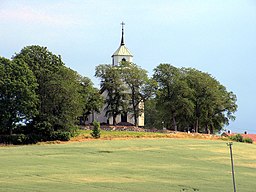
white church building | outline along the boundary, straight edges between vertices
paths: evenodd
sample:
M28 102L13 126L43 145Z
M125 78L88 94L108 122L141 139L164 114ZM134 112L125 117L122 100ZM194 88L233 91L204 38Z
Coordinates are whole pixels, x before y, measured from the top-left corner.
M118 64L122 61L133 62L133 56L129 50L125 45L124 40L124 24L123 22L121 23L122 27L121 41L120 45L117 50L113 53L112 58L112 65L115 66L120 65ZM111 125L113 125L113 118L111 117L107 117L105 116L106 112L105 110L106 104L102 109L100 113L95 113L89 116L88 118L88 122L91 122L95 120L100 122L101 123L105 123ZM127 114L118 115L116 119L116 123L119 124L132 124L134 125L135 123L133 115L131 113L127 113ZM144 112L142 112L142 114L138 117L137 122L138 122L138 126L143 127L144 125ZM104 91L102 94L104 98L107 98L107 91ZM142 102L139 107L142 108L144 108L144 104Z

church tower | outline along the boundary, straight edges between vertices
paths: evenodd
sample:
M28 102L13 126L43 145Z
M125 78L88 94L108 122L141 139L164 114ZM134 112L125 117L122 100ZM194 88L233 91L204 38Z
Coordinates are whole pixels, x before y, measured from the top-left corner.
M114 66L118 66L120 62L124 61L131 62L132 62L133 56L129 50L125 45L124 40L124 22L121 23L122 27L121 42L119 48L113 53L112 58L112 65ZM113 125L113 117L106 117L106 108L106 103L105 106L102 108L100 113L95 113L89 116L88 119L87 123L91 123L95 120L105 124ZM117 115L116 119L116 123L124 123L134 125L135 123L134 117L132 113L128 112L126 113ZM138 117L137 121L138 125L139 126L143 127L144 125L144 112ZM107 90L103 90L104 91L100 94L105 98L109 97L108 96L108 94ZM139 106L140 109L144 109L144 104L142 101Z
M125 45L124 40L124 27L125 23L123 22L121 23L122 27L121 42L119 48L113 53L112 58L112 65L116 66L117 65L122 61L125 61L132 62L132 60L133 56L129 50Z

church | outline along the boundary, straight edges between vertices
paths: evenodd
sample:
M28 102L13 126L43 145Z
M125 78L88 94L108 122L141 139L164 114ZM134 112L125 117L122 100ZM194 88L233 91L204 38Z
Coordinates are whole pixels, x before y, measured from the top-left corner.
M112 55L112 66L118 66L121 61L133 62L133 55L125 45L124 36L124 25L126 25L122 22L121 42L118 48ZM93 114L88 117L88 123L92 122L95 120L101 123L102 124L106 124L113 125L113 118L111 117L107 117L105 116L106 112L105 110L106 104L102 109L100 113L95 113ZM116 120L117 126L118 124L125 125L134 125L135 121L133 116L131 113L127 113L121 115L121 114L117 116ZM138 126L143 128L144 124L144 112L142 112L142 114L137 118ZM103 98L107 98L108 93L105 90L102 94ZM144 110L144 105L142 102L139 107Z

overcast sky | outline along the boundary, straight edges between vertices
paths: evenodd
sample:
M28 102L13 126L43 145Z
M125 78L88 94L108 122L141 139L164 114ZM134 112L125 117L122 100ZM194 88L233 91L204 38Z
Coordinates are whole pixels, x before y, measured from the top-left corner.
M223 84L229 91L233 91L237 96L238 110L236 114L236 121L231 123L227 128L237 132L242 132L246 130L250 133L256 133L256 52L256 0L132 0L126 1L112 0L5 0L0 0L0 55L9 58L20 51L24 46L33 45L39 45L47 47L53 54L61 55L66 65L84 76L90 77L98 88L98 81L94 76L95 68L98 64L111 63L111 56L120 44L121 29L120 22L125 21L125 44L133 54L135 63L148 71L151 76L155 67L161 63L170 63L177 67L192 67L209 73Z

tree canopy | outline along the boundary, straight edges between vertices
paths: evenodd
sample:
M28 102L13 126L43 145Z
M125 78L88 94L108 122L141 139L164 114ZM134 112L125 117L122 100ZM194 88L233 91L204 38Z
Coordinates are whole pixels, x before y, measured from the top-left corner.
M138 126L138 118L144 111L144 101L151 97L157 84L153 80L148 78L147 71L135 64L127 61L121 61L118 66L106 65L100 65L96 67L96 77L99 77L101 80L101 90L104 91L106 90L107 96L105 99L106 107L106 115L109 117L113 117L115 123L117 115L129 113L133 116L135 125Z
M38 86L36 79L33 73L29 68L27 64L22 60L18 59L14 60L10 60L2 57L0 57L0 132L12 134L13 129L16 128L18 123L26 123L31 121L37 113L37 107L38 98L35 91Z
M101 79L101 92L107 91L107 96L105 99L105 106L106 116L108 117L112 117L113 119L113 124L116 125L116 118L118 115L126 113L128 110L128 106L129 96L127 92L127 88L122 80L120 68L118 66L106 65L100 65L96 67L96 69L95 76Z
M235 118L234 114L237 109L236 100L236 95L232 92L228 92L224 86L220 84L217 80L207 73L202 72L198 70L190 68L177 68L169 64L161 64L155 68L153 77L158 83L158 90L155 99L156 102L150 101L156 104L152 106L157 112L156 118L161 119L164 125L176 131L191 130L198 132L213 132L221 130L224 125L228 125L230 120L234 120ZM153 109L146 109L150 111L155 110Z
M85 123L89 115L93 114L94 112L99 113L102 108L104 103L104 99L97 88L93 87L93 84L89 78L85 77L80 77L80 89L79 93L80 93L82 98L82 102L83 110L81 122Z
M68 125L73 123L81 112L80 101L80 96L78 93L79 87L78 78L78 74L65 66L60 57L50 52L46 47L36 46L28 46L23 48L20 53L16 54L14 60L18 59L22 59L30 68L33 72L36 78L38 83L38 87L36 91L39 98L38 113L33 123L37 123L46 121L52 125L55 130L62 129L66 129Z
M122 61L118 66L108 65L100 65L96 67L95 76L101 80L100 89L95 88L89 78L83 77L73 70L65 66L60 56L52 53L45 47L34 45L25 47L10 60L0 56L0 134L7 134L12 135L13 132L20 134L36 134L36 138L31 136L33 141L62 138L67 139L74 125L78 123L78 119L82 119L84 123L89 115L95 112L100 112L105 103L106 117L113 118L113 123L115 126L117 116L121 114L132 114L136 125L138 125L138 117L145 112L146 127L159 128L165 127L177 131L189 131L213 133L222 129L224 125L228 125L230 120L235 120L234 114L237 109L236 100L236 96L233 92L229 91L218 81L209 74L192 68L178 68L168 64L161 64L156 67L152 78L148 77L147 71L135 64L130 62ZM102 94L106 94L104 99ZM143 106L145 102L145 111Z
M10 60L5 58L0 57L0 134L9 134L14 137L4 137L7 143L13 143L18 141L20 143L31 143L44 140L69 139L74 127L78 122L79 117L92 112L93 110L98 111L102 104L102 99L98 91L93 85L89 79L81 76L76 72L65 66L60 56L55 55L45 47L35 45L25 47ZM12 134L14 130L15 135Z

